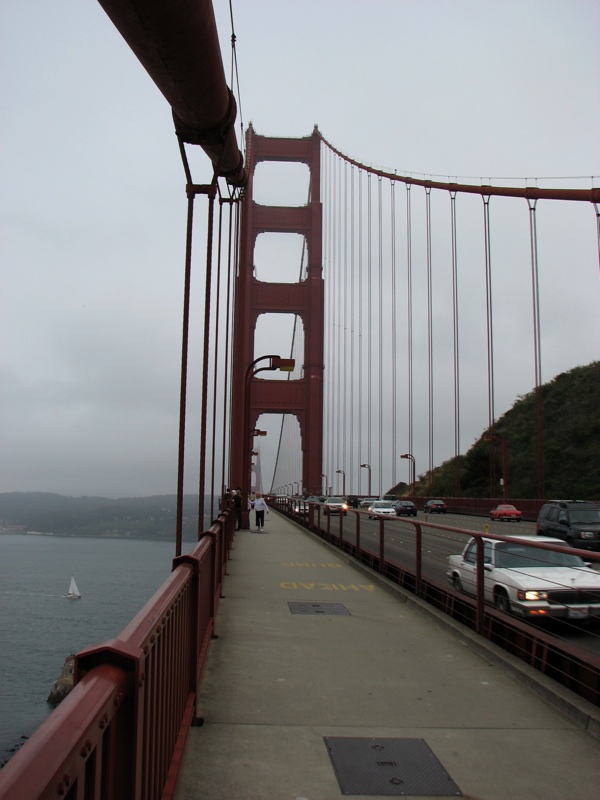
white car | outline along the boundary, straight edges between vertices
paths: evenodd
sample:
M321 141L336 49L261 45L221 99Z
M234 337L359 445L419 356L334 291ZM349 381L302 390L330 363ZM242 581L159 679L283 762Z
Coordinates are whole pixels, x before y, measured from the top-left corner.
M396 512L395 505L389 501L381 500L374 500L367 509L369 518L376 518L380 515L383 515L397 517Z
M348 506L344 498L338 497L327 497L324 506L324 514L337 514L346 515Z
M600 617L600 573L587 567L581 557L560 551L552 551L535 547L539 543L549 543L564 547L564 542L557 538L538 536L512 537L510 541L500 541L483 538L484 599L500 610L530 619L558 618L576 620L587 620ZM470 539L462 554L449 556L448 578L454 589L476 596L476 539Z

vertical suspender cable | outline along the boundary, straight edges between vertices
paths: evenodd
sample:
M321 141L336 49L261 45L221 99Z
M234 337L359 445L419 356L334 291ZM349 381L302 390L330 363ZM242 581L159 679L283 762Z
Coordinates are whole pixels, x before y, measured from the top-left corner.
M209 188L208 198L207 252L206 265L205 298L203 348L201 408L200 443L200 463L199 486L198 521L197 535L199 541L203 531L204 521L206 458L207 409L208 383L208 366L210 331L210 313L212 282L212 258L214 215L214 205L216 193L216 179Z
M451 237L452 259L452 276L453 318L453 351L454 373L454 453L456 465L455 482L455 495L459 497L461 492L460 481L460 398L459 347L459 321L458 288L457 239L456 208L456 191L450 191L451 203Z
M363 418L362 410L363 387L363 282L364 278L363 273L363 171L359 169L358 174L358 271L359 275L358 282L359 287L358 294L358 437L359 461L363 461L363 428L362 424ZM359 469L359 490L361 487L362 473L362 469Z
M372 274L372 211L371 188L371 173L367 174L367 189L368 193L367 200L367 281L368 288L367 307L367 339L368 343L367 350L367 368L368 372L367 381L367 393L368 397L367 410L367 452L368 464L372 463L371 455L372 449L372 365L373 361L372 342L372 327L371 323L372 317L372 287L370 278Z
M482 195L484 206L484 237L485 257L486 311L487 339L488 402L488 430L492 434L495 423L494 394L494 358L493 335L493 315L492 292L490 225L490 217L489 213L490 201L490 195ZM494 496L495 484L495 456L494 441L490 440L490 497Z
M327 247L328 225L328 208L327 177L330 157L328 149L321 144L320 153L321 162L320 179L320 194L323 205L322 234L323 238L322 259L324 281L323 324L323 355L324 365L327 364L327 349L328 325L327 306L328 288L326 276L327 272ZM328 372L326 365L323 374L323 445L321 470L326 462L327 450L328 420L327 395L327 388Z
M223 221L223 201L221 197L219 204L217 244L217 273L216 277L215 316L214 354L213 375L212 420L211 458L210 493L210 519L215 519L215 484L216 450L217 438L216 434L217 414L217 397L219 356L220 308L221 269Z
M352 164L350 176L350 293L350 367L349 371L351 380L354 384L354 373L353 366L355 362L355 298L356 293L355 280L355 198L354 187L355 169ZM351 436L349 458L349 485L352 492L357 492L354 474L356 460L354 452L355 421L354 404L355 386L351 385L349 392L349 400L350 404L349 413ZM360 451L360 438L359 440L359 453Z
M229 220L228 251L227 286L226 301L226 315L225 326L226 336L224 348L224 411L222 437L222 458L221 491L224 496L227 487L226 482L226 468L230 460L228 450L228 436L231 444L231 431L227 429L227 422L230 418L231 401L229 383L230 336L232 323L231 312L233 305L232 297L235 286L235 276L232 266L238 263L239 225L240 202L236 202L235 208L235 230L233 226L234 215L230 213ZM227 485L231 482L227 479Z
M338 335L337 300L338 287L337 282L337 244L338 228L336 223L337 219L337 186L339 159L336 157L333 163L332 190L332 211L331 230L330 234L332 247L330 269L330 287L332 346L330 354L331 376L331 431L332 446L330 452L330 460L325 471L328 483L325 493L329 494L329 485L332 475L333 465L337 458L337 451L339 436L339 415L335 412L338 400L339 360L337 356Z
M181 555L182 545L183 511L184 477L187 386L189 331L191 268L193 217L195 195L192 190L188 192L184 289L183 319L180 388L179 436L178 449L178 470L176 516L176 557Z
M331 432L329 405L330 385L329 343L330 333L330 318L329 309L330 295L328 266L329 268L330 226L329 222L330 214L330 195L329 190L332 153L327 149L323 149L324 167L322 171L322 194L325 211L323 223L323 241L325 245L323 254L324 266L324 285L325 291L324 314L325 319L324 328L324 422L324 444L322 469L327 465Z
M334 294L336 305L335 317L336 321L336 362L337 368L335 417L336 421L336 441L335 462L331 467L332 477L341 462L341 452L343 433L342 425L343 421L344 395L342 384L343 367L342 362L342 340L343 332L342 328L343 320L342 312L344 287L343 282L343 250L341 217L342 211L342 173L345 163L339 158L336 185L336 210L335 227L337 234L337 249L335 257L337 284ZM333 483L333 476L330 481Z
M343 278L342 282L343 298L343 360L342 365L344 380L344 385L342 401L343 409L342 432L343 436L342 445L342 461L337 465L345 470L347 466L348 439L352 436L352 426L348 424L348 416L349 396L352 392L352 387L349 383L349 377L351 373L348 363L348 294L352 288L348 276L348 173L349 167L346 161L343 162L344 176L343 209Z
M397 336L396 313L396 239L395 212L395 184L392 180L390 184L390 219L391 241L391 325L392 341L391 345L392 359L392 449L391 453L392 471L392 486L395 487L397 483L397 406Z
M598 249L599 265L600 269L600 208L598 204L594 202L595 214L596 212L597 234Z
M413 340L413 320L412 297L412 224L411 201L411 185L406 183L406 225L407 247L407 333L408 389L408 452L413 454ZM414 484L411 491L415 492ZM417 476L412 476L415 480Z
M333 373L335 359L334 302L334 285L335 277L333 268L335 247L334 234L335 188L335 156L331 156L329 171L329 228L328 235L329 253L327 283L329 289L328 294L328 308L329 312L328 329L328 351L325 363L328 367L328 406L329 410L328 433L328 452L325 461L325 474L329 476L334 455L334 444L335 424L334 401L335 383ZM324 493L328 492L327 484Z
M326 281L328 289L327 303L329 314L327 330L327 357L325 361L328 376L327 403L329 410L327 417L328 437L327 456L325 460L325 474L329 475L331 462L333 458L334 436L334 415L333 410L335 385L332 370L334 362L334 352L335 340L333 302L335 277L333 267L335 247L334 230L335 194L335 163L333 155L329 165L329 230L327 236L329 252ZM325 493L329 492L329 487L325 485Z
M431 492L433 475L433 313L432 290L432 264L431 241L431 188L426 186L426 257L427 291L428 355L428 446L429 491Z
M528 199L530 231L530 239L532 282L534 355L534 359L536 410L536 461L538 488L538 498L544 498L544 447L543 424L542 381L541 356L540 314L537 236L536 206L537 201Z
M384 485L383 480L383 376L384 372L382 363L383 355L383 252L382 179L379 175L378 180L378 280L379 284L378 307L378 355L377 359L378 367L378 439L379 467L378 471L379 479L379 497L383 494Z
M341 167L341 160L337 157L335 164L334 191L335 195L333 227L334 234L333 239L334 244L333 259L333 271L334 281L332 295L333 304L332 319L334 327L334 351L332 355L332 362L335 366L335 378L332 397L333 401L332 414L332 420L334 420L334 446L332 452L332 459L327 471L328 479L331 486L335 477L336 466L339 461L341 434L340 430L341 420L340 408L341 396L341 390L340 383L341 379L340 348L341 337L340 330L341 326L339 308L341 287L340 270L340 244L339 239L340 235L339 214L339 186Z

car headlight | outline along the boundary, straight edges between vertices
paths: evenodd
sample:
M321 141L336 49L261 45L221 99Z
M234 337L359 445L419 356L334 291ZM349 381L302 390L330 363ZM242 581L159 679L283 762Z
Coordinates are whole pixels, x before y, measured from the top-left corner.
M519 600L535 601L544 600L548 600L548 592L545 591L529 590L527 591L518 591L517 594Z
M594 531L581 531L579 534L580 538L590 539L595 538L596 534Z

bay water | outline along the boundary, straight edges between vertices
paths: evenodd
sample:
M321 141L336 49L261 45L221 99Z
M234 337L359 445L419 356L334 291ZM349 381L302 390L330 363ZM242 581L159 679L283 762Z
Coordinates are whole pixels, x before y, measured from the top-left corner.
M63 666L65 657L86 647L116 637L169 576L175 551L175 542L138 539L71 537L48 535L1 533L0 538L0 765L4 764L52 711L46 699ZM73 574L82 597L77 601L65 597ZM183 551L189 552L195 543L184 542Z

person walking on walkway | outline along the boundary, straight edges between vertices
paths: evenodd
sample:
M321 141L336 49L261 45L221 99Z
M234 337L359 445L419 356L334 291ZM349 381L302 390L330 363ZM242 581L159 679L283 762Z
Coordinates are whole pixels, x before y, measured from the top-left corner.
M261 493L257 491L256 496L253 506L254 505L256 524L256 530L262 533L264 526L264 520L265 510L268 514L268 506Z
M242 526L242 498L241 489L237 489L232 491L236 521L236 530L240 530Z

